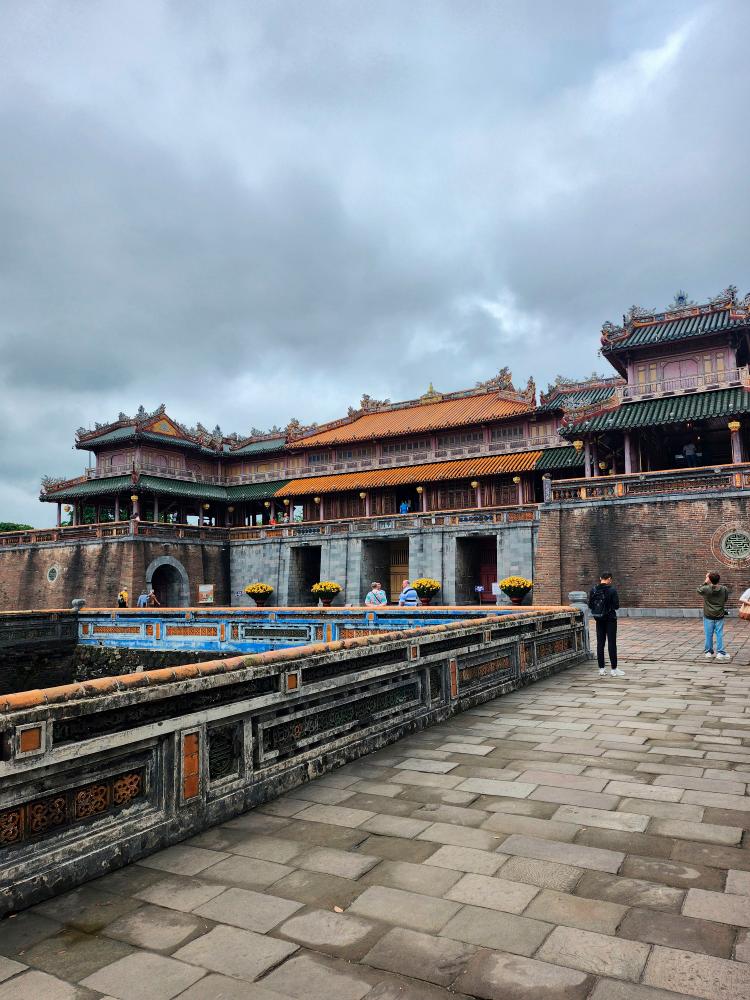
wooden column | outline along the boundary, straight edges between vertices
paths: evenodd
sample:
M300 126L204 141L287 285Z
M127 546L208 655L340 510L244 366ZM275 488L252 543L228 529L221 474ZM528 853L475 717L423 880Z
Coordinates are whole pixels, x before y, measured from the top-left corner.
M61 502L57 502L57 506L56 525L58 528L61 526L61 522L62 506Z
M626 431L624 434L624 456L625 474L629 474L633 471L632 466L632 448L630 432Z
M740 428L741 426L739 421L734 420L729 422L731 449L732 463L737 464L742 462L742 444L740 436Z
M159 519L159 505L158 496L154 495L154 500L153 519L154 523L157 523Z
M585 478L591 478L592 474L591 449L590 440L586 437L584 444L585 474Z
M115 497L115 503L114 518L117 523L120 519L120 504L119 495Z
M597 443L595 439L592 439L591 448L591 460L593 475L595 477L599 476L602 472L599 468L599 459Z

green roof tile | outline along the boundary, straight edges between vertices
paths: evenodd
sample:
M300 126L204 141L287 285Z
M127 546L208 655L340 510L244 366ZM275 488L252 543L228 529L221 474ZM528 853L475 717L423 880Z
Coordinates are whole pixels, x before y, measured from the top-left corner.
M252 442L239 448L230 451L228 454L231 457L269 453L283 451L286 442L284 436L279 438L269 439Z
M634 327L628 336L611 344L604 344L601 351L606 354L622 350L702 336L748 325L747 319L731 319L729 308L701 315L687 316L649 325Z
M742 388L731 388L700 393L688 394L622 404L618 408L596 415L563 428L562 433L567 437L580 433L600 432L613 429L630 429L740 414L750 412L750 392Z
M58 491L51 491L44 496L46 500L60 500L75 499L83 497L101 495L118 492L125 489L132 489L133 485L130 474L125 476L109 477L88 480Z
M552 448L545 450L537 461L535 467L535 471L562 469L574 467L583 467L584 463L584 455L571 446L565 446L558 448Z
M592 405L599 402L605 401L611 397L615 391L616 386L608 386L589 389L583 389L576 391L566 392L562 389L546 402L538 407L539 411L565 410L578 407Z

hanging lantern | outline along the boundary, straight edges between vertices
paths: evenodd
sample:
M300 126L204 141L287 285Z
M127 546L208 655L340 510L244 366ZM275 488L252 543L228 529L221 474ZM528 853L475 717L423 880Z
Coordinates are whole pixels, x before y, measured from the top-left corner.
M317 505L320 504L321 500L320 496L316 496L313 498L313 502Z
M731 420L727 425L729 430L734 433L739 431L741 427L740 421L736 420Z
M419 495L423 494L424 490L424 486L419 485L417 486L416 487L416 491Z
M574 449L578 452L582 451L584 447L584 442L581 440L574 440L573 445Z
M290 504L290 502L289 498L284 498L283 502L284 506L289 506Z
M227 510L230 514L234 512L235 508L234 506L229 506L228 505Z
M472 480L470 484L473 489L477 489L480 483L476 480Z
M360 499L365 500L367 495L365 491L360 491L359 495Z
M202 505L204 510L206 510L210 509L210 505L209 503L205 503Z
M517 485L521 483L521 477L517 475L513 477L513 483Z
M600 461L598 464L599 468L603 471L607 469L607 463L604 461Z
M130 498L131 502L134 503L138 502L139 498L139 496L135 494L132 494Z
M265 502L264 500L264 507L266 508L270 508L270 501L266 500Z
M65 513L70 513L72 509L71 505L66 505L62 508Z

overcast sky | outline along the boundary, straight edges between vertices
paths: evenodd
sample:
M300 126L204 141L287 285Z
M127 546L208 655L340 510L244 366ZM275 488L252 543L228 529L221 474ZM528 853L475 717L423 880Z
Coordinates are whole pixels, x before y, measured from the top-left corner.
M75 428L163 402L177 419L230 431L339 417L365 393L396 400L420 395L430 382L444 391L466 387L508 365L521 385L533 373L541 388L558 373L577 377L608 366L596 356L601 322L619 317L632 303L661 308L680 287L701 301L733 282L748 291L748 128L750 3L690 0L491 0L247 0L3 1L0 17L0 519L52 524L53 508L37 501L41 474L79 475L87 456L71 450Z

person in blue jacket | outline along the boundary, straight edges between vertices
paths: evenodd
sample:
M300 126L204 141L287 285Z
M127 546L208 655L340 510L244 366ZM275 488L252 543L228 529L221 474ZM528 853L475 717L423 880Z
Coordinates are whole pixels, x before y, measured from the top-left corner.
M419 598L417 593L411 584L409 580L403 580L402 589L399 599L399 606L415 606L419 605Z

